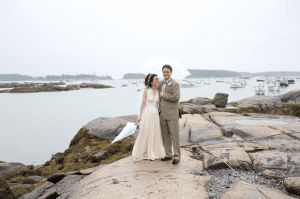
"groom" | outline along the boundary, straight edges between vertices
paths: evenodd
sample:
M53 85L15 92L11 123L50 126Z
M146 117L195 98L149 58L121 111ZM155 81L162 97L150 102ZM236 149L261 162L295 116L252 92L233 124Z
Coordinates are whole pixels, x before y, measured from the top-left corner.
M181 153L180 152L179 129L179 115L178 104L180 97L180 88L178 83L171 78L172 72L172 67L169 65L164 65L162 68L163 75L164 77L164 81L161 81L158 88L160 94L159 109L158 109L160 116L160 122L162 134L162 138L166 154L166 157L160 159L162 161L172 160L172 146L173 144L174 158L171 163L176 164L180 162Z

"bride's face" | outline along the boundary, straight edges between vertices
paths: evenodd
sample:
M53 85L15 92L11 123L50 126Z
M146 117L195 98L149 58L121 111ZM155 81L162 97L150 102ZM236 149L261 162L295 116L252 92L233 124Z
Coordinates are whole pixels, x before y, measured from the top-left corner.
M157 76L156 75L153 79L152 85L157 86L155 87L159 86L159 80Z

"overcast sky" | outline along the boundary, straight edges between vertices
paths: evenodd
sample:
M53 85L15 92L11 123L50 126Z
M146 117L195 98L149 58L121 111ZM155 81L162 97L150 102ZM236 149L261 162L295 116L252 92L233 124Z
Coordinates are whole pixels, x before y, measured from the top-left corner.
M140 0L135 1L127 0L114 1L110 0L10 0L0 0L0 74L13 73L35 76L70 74L92 74L95 67L96 75L110 75L115 79L121 79L125 73L139 73L139 68L152 59L159 58L167 58L176 60L189 69L202 69L229 70L241 72L288 71L300 71L300 0L294 0L204 0L169 0L150 1Z

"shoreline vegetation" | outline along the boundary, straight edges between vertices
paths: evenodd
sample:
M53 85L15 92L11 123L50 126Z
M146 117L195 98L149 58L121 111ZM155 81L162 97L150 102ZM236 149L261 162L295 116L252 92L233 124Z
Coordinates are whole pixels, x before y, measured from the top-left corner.
M64 87L59 86L62 85L67 85L63 82L53 82L49 83L23 83L25 84L17 83L0 83L0 88L9 88L11 89L4 90L0 90L0 93L23 93L38 92L42 92L63 91L76 90L90 88L94 89L107 88L114 88L114 87L106 85L100 84L84 83L80 84L71 84Z
M284 198L300 198L300 88L284 94L272 97L264 96L249 97L238 101L227 104L228 94L218 92L213 99L197 97L180 103L180 110L183 118L179 120L180 136L180 143L182 150L189 150L189 156L185 152L179 165L188 163L191 168L186 174L183 167L175 167L186 176L193 175L189 180L175 181L182 186L182 192L191 185L191 179L197 178L201 185L201 194L207 198L242 198L250 195L253 191L260 194L255 187L245 182L241 176L253 183L270 196L276 196ZM118 168L123 168L124 160L131 167L137 167L131 158L133 148L139 129L132 135L109 146L109 144L123 129L128 122L136 119L137 115L126 116L98 118L89 122L80 129L70 142L69 148L63 152L52 155L51 159L42 165L24 165L20 163L6 163L5 160L0 161L0 187L6 187L6 191L0 190L0 196L14 198L28 199L54 197L68 198L77 197L84 197L84 191L89 186L97 187L90 190L91 192L101 188L90 183L91 178L84 178L90 174L98 182L105 174L95 172L107 168L112 170L105 182L112 180L111 184L121 184L129 179L117 173ZM173 177L167 178L171 183L175 179L179 180L176 172L172 172L171 166L164 169L162 165L153 169L149 167L142 167L143 172L147 172L153 176L153 181L162 182L160 176L155 177L156 173L161 171L163 175L167 172ZM128 181L131 187L142 186L132 179ZM116 195L123 193L122 186L116 191ZM237 173L232 172L223 161L230 165ZM237 190L242 186L245 191L242 193ZM131 176L142 176L138 172ZM162 164L160 160L156 160L157 165ZM157 194L168 194L163 191ZM266 197L261 194L256 197ZM168 184L163 177L163 182ZM215 157L220 157L221 161ZM104 182L103 186L108 186Z

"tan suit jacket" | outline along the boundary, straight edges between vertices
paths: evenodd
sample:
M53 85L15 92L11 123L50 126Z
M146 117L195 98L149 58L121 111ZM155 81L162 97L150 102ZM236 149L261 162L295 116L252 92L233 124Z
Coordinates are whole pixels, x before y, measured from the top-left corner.
M160 114L162 114L162 117L166 119L167 120L178 120L179 118L179 111L178 111L180 96L180 89L179 84L174 80L172 79L170 80L171 84L169 87L168 83L165 88L165 93L163 97L162 96L161 98L159 94L160 100L159 103L159 107L158 109ZM160 92L162 92L163 81L161 81L158 88L160 94Z

